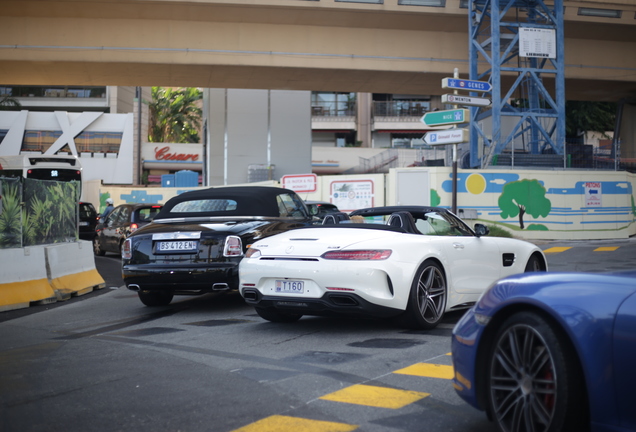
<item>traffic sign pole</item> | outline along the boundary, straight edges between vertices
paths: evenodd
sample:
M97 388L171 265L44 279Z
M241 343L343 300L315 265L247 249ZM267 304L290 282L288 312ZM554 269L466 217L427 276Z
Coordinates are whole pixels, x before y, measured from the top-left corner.
M453 173L452 178L452 210L453 214L457 215L457 181L458 177L457 166L457 145L455 142L453 145L453 162L452 169ZM454 68L454 78L457 79L459 78L459 73L458 68ZM456 89L453 91L454 95L458 95L458 90ZM454 108L458 108L458 105L454 105Z

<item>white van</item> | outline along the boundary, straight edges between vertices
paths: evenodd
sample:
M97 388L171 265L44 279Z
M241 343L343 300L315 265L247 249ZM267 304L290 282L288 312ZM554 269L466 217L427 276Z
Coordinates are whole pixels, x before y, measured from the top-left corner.
M74 180L82 182L82 168L78 158L71 155L24 154L15 156L0 156L0 177L19 177L43 180L72 181Z

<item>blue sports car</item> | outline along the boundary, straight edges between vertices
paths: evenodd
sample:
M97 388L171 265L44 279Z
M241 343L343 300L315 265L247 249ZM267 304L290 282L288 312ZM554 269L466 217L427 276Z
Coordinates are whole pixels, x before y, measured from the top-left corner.
M455 373L453 384L458 394L472 406L487 413L501 431L636 431L636 271L613 274L555 273L525 273L497 281L462 318L453 329L452 354Z

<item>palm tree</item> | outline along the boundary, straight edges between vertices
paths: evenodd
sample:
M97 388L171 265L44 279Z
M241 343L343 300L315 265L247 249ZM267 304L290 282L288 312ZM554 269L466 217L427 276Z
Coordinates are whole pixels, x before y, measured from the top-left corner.
M199 143L200 139L198 132L201 122L202 111L196 102L202 99L202 91L196 88L176 88L152 87L152 101L148 103L150 110L150 120L148 142Z
M16 99L10 96L3 96L0 100L0 110L14 110L18 108L22 108L20 102Z

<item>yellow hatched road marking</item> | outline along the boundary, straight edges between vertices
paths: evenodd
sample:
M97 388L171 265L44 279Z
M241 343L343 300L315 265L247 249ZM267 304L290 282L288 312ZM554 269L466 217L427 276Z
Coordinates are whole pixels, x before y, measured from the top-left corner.
M594 248L594 252L612 251L619 249L618 245L617 247L599 247L595 249Z
M236 430L232 432L296 432L300 431L307 432L347 432L355 430L359 426L342 423L305 419L278 415L274 415L261 420Z
M413 375L417 376L447 379L452 379L454 375L453 367L446 365L423 363L418 363L402 369L392 372L398 374Z
M351 386L330 394L320 397L320 399L353 404L393 409L398 409L431 395L428 393L393 389L389 388L365 385L360 384Z
M570 247L551 247L553 248L549 248L543 251L545 253L557 253L566 251L572 248Z

